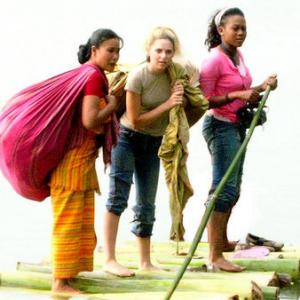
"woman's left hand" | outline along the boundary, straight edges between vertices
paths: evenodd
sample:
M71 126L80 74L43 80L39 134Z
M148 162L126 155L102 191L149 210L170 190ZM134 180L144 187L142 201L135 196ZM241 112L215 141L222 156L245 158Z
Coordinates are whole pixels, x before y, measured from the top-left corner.
M177 80L176 82L175 80L175 82L172 89L172 93L177 93L175 94L179 95L183 96L184 92L184 89L182 83L179 83L181 82Z
M106 95L106 97L105 97L108 103L114 110L118 107L119 103L119 101L117 97L113 95Z
M271 90L273 90L277 88L277 82L278 84L277 78L277 74L272 74L274 75L270 75L264 82L262 86L264 91L265 89L266 91L267 86L270 86L271 88Z

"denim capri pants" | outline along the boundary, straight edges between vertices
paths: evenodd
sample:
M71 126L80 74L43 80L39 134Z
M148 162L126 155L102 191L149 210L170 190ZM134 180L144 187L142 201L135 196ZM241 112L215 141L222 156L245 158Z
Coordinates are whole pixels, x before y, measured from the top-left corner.
M212 185L209 193L212 194L223 177L239 149L242 143L245 138L246 130L237 123L233 123L219 120L210 115L206 115L204 120L202 129L202 133L206 141L212 160ZM229 212L238 200L240 193L245 155L244 153L225 185L223 190L218 197L216 201L215 210L224 213Z
M136 202L133 208L134 216L132 232L139 237L149 237L152 235L153 225L155 218L155 200L158 182L160 165L160 160L158 156L158 151L161 144L162 137L156 137L134 131L121 125L119 141L112 151L112 162L110 170L109 196L106 205L108 211L116 215L120 216L127 206L131 185L133 182L132 178L134 173L134 179L136 191Z

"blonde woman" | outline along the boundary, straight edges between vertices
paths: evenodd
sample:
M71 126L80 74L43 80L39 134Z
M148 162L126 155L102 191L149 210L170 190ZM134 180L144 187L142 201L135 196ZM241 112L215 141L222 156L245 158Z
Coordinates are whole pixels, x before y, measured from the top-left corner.
M120 120L121 126L119 142L112 152L112 163L110 173L110 188L104 221L104 247L105 261L104 270L115 275L125 277L135 275L132 271L117 262L115 250L117 234L120 217L127 206L133 175L136 188L136 203L133 209L134 215L132 232L136 235L140 258L139 265L141 270L154 271L158 269L151 263L150 252L151 237L155 218L155 202L159 173L160 163L158 155L158 150L161 144L162 137L168 124L168 112L174 106L183 104L183 86L177 82L172 87L166 70L170 65L175 54L179 52L178 38L172 29L164 27L157 27L151 33L145 43L146 57L146 62L140 65L130 72L125 89L126 93L126 110Z

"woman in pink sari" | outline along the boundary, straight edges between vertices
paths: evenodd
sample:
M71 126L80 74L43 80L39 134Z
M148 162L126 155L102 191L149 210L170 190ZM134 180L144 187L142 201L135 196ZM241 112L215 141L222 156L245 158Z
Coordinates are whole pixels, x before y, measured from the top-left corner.
M123 41L116 33L109 29L99 29L94 32L86 44L79 47L78 56L80 67L24 89L10 100L0 115L0 166L4 174L18 193L27 198L40 201L51 195L53 215L52 252L53 276L52 291L61 292L81 293L78 289L71 286L71 281L80 271L93 271L93 254L96 244L96 237L94 227L94 191L100 192L95 167L95 161L98 155L99 141L103 144L104 159L106 164L110 160L109 151L113 142L111 132L112 126L115 119L114 113L118 103L116 97L108 94L108 82L104 71L113 71L119 58L119 52Z

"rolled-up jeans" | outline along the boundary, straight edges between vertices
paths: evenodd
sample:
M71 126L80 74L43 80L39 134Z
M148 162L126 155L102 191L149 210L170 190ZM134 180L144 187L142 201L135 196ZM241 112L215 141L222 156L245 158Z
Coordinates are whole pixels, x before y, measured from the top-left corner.
M222 179L240 147L245 137L246 130L237 123L233 123L216 119L213 115L206 115L203 124L202 133L206 141L212 160L212 185L209 194L212 194ZM239 161L224 186L223 190L216 199L215 210L221 212L229 212L239 199L242 179L244 159L245 159L245 153Z
M137 236L142 237L148 237L152 235L153 226L155 219L155 200L159 176L160 162L158 155L158 150L161 144L162 137L156 137L140 133L127 128L121 125L119 141L112 152L112 162L110 170L109 196L106 205L108 211L116 215L120 216L127 206L133 175L134 175L136 190L136 203L133 208L134 216L132 232Z

